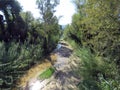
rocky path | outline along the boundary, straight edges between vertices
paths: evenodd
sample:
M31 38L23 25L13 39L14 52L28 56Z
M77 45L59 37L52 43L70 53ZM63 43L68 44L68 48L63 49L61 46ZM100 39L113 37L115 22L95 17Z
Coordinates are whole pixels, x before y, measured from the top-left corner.
M33 80L32 80L29 82L28 83L25 89L26 90L77 90L79 89L75 86L80 82L80 79L75 75L77 74L75 74L73 69L77 67L77 62L75 58L74 58L72 53L73 51L71 47L70 46L69 47L67 43L63 42L62 42L59 47L59 49L55 50L54 54L55 52L57 55L57 60L54 64L54 65L52 66L56 68L55 72L52 76L51 78L43 80L43 81L37 79L37 78Z

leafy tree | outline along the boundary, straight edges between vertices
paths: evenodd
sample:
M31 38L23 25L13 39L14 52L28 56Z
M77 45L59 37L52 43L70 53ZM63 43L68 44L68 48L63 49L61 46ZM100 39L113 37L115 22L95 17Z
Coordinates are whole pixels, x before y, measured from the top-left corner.
M119 78L120 68L119 70L120 64L120 55L119 57L120 49L120 25L119 27L120 21L119 15L120 13L119 11L120 7L120 2L119 0L115 0L114 2L111 0L73 0L76 7L77 13L73 15L72 20L73 18L72 23L67 29L67 33L68 37L76 42L78 46L75 45L74 47L82 46L83 47L79 47L83 49L82 51L80 48L78 53L76 49L77 56L78 56L82 59L81 61L82 67L80 64L80 67L77 73L81 73L83 74L79 74L83 77L83 79L79 86L81 90L96 90L96 86L98 90L112 90L114 89L119 90L120 88L119 82L120 76ZM94 55L94 57L92 56L90 55ZM86 53L88 52L89 50L89 53ZM80 54L83 53L82 55Z
M118 30L120 29L119 24L120 24L119 17L119 13L118 11L120 7L119 6L120 2L119 4L118 1L111 2L113 1L111 0L107 1L98 1L100 2L95 1L91 4L93 5L92 7L93 9L91 14L89 14L90 12L88 8L85 10L88 12L89 16L88 16L90 20L88 21L89 24L89 21L91 22L90 27L93 30L89 32L91 33L89 34L93 35L93 41L92 38L90 42L94 43L93 45L94 49L95 52L95 49L100 52L101 55L108 56L108 55L112 57L112 59L116 60L119 60L120 58L118 59L118 53L113 52L115 51L120 52L120 49L116 49L116 47L119 47L119 41L120 43L119 35L120 31ZM95 8L93 8L93 7L97 6L95 5L99 5ZM101 12L100 14L96 14L100 12ZM96 43L94 42L98 41L98 43ZM94 15L94 19L93 17Z
M36 2L38 2L38 6L40 10L42 16L40 20L34 18L31 12L23 12L21 11L21 7L17 0L0 0L0 11L2 11L5 17L6 23L7 24L4 24L3 17L4 16L0 15L0 31L1 29L0 36L0 52L1 50L0 57L0 89L9 89L7 88L13 89L11 88L15 86L16 81L18 81L21 76L33 65L41 61L37 61L41 59L41 57L42 57L50 52L55 48L57 43L59 39L59 29L58 20L56 16L54 16L55 9L54 11L55 6L59 3L55 0L56 1L44 0L40 0Z
M24 21L22 19L20 15L21 7L19 3L15 0L10 0L12 1L6 0L1 0L0 3L0 10L4 13L6 20L7 26L7 30L4 30L3 33L2 37L4 38L1 38L2 40L9 41L9 40L15 38L13 39L24 41L24 40L26 37L27 33L26 33Z
M38 8L40 11L41 18L40 18L42 21L42 28L45 34L44 35L44 47L43 47L45 51L45 53L51 52L50 51L54 48L55 48L57 42L59 38L59 30L60 26L58 24L58 20L56 16L54 16L55 11L55 7L58 5L59 1L57 0L37 0L36 2L38 6Z
M76 18L78 18L78 21L77 19L75 20L75 16L74 15L73 19L74 20L72 24L73 27L75 23L78 28L79 29L75 28L80 31L77 31L81 33L78 36L82 37L80 38L83 45L88 46L96 53L100 54L98 55L108 56L108 55L113 57L113 53L112 52L114 51L116 47L119 47L119 40L120 42L119 35L120 31L119 30L119 23L120 25L119 16L119 3L118 1L114 1L114 2L111 0L106 1L100 0L99 1L95 0L87 0L85 3L85 1L75 0L76 1L76 5L78 10L79 16L77 17ZM80 5L81 2L84 2ZM117 55L117 59L118 61L118 57ZM114 50L112 48L114 47ZM116 51L119 52L119 51L120 50ZM114 59L116 57L115 55Z

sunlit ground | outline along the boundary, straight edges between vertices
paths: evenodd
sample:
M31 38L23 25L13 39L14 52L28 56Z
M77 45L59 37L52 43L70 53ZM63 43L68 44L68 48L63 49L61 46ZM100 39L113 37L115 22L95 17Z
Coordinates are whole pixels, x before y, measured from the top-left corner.
M40 73L44 71L46 69L52 66L51 62L47 59L45 59L44 62L38 65L33 66L32 68L28 70L26 74L22 77L21 77L19 82L18 83L19 86L22 87L20 86L25 87L27 83L28 82L32 79L34 79L38 77L39 74L40 76ZM55 54L51 54L49 58L50 58L52 62L55 62L57 58L57 55Z

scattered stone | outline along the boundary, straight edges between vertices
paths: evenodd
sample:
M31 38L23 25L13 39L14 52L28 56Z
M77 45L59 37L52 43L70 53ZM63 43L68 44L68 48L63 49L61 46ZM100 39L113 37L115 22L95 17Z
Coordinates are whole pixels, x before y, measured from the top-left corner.
M61 45L62 44L60 48L53 52L57 55L57 61L55 62L53 67L54 67L56 71L55 72L51 78L41 81L37 79L34 84L30 85L28 90L78 90L77 86L76 85L80 82L80 78L79 80L74 74L74 72L72 68L73 67L77 67L77 62L76 64L75 59L71 59L70 57L72 54L73 50L71 48L70 49L68 44L64 42L64 44L62 41ZM52 55L51 58L55 59L54 55L53 57Z

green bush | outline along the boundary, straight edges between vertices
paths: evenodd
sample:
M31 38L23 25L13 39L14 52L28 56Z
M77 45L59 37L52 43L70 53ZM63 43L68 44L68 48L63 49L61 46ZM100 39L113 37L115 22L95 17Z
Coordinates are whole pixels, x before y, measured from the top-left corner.
M101 90L120 90L120 83L119 85L120 82L120 81L119 81L118 76L113 76L116 77L117 77L116 79L109 78L107 79L104 78L103 75L99 75L99 80L98 85Z
M118 4L118 1L106 0L73 0L73 1L76 6L77 11L76 14L73 15L71 25L67 26L66 30L65 28L64 36L66 40L74 40L74 42L78 45L73 45L75 49L76 55L76 56L80 58L81 63L76 73L82 77L82 81L81 82L78 86L79 86L80 90L120 90L120 64L120 28L119 23L120 25L119 14L118 9L120 2Z
M42 56L42 52L41 45L39 44L35 45L33 44L29 44L25 43L23 44L16 42L13 41L13 42L8 43L0 42L0 51L1 49L0 58L0 83L1 87L12 87L15 83L15 81L19 79L21 75L23 75L26 71L27 70L31 67L31 65L38 62Z
M79 65L79 67L76 72L78 75L82 77L82 79L78 86L80 89L81 90L120 90L117 88L120 88L119 81L120 83L119 79L120 77L118 71L117 66L114 62L114 61L110 63L109 61L104 58L98 56L94 54L92 54L88 48L80 48L76 50L76 56L80 57L81 61L81 65Z
M33 65L41 61L38 61L47 54L48 54L54 50L58 42L60 35L60 27L58 23L58 20L56 16L54 16L54 9L57 4L58 6L58 2L51 2L53 1L48 2L44 0L42 1L46 3L42 3L38 0L37 2L38 6L39 9L44 11L44 13L41 18L41 14L40 16L40 19L35 19L32 14L31 12L23 12L21 11L21 7L17 0L12 0L12 3L8 1L0 1L1 4L4 4L1 6L1 10L5 16L6 24L4 24L4 20L1 20L0 35L0 87L1 89L6 88L10 88L15 85L15 82ZM6 8L10 6L12 8L10 9ZM41 7L39 6L45 6L43 7L39 8ZM51 8L48 7L50 6ZM4 27L6 28L1 28ZM2 15L1 18L2 19Z

